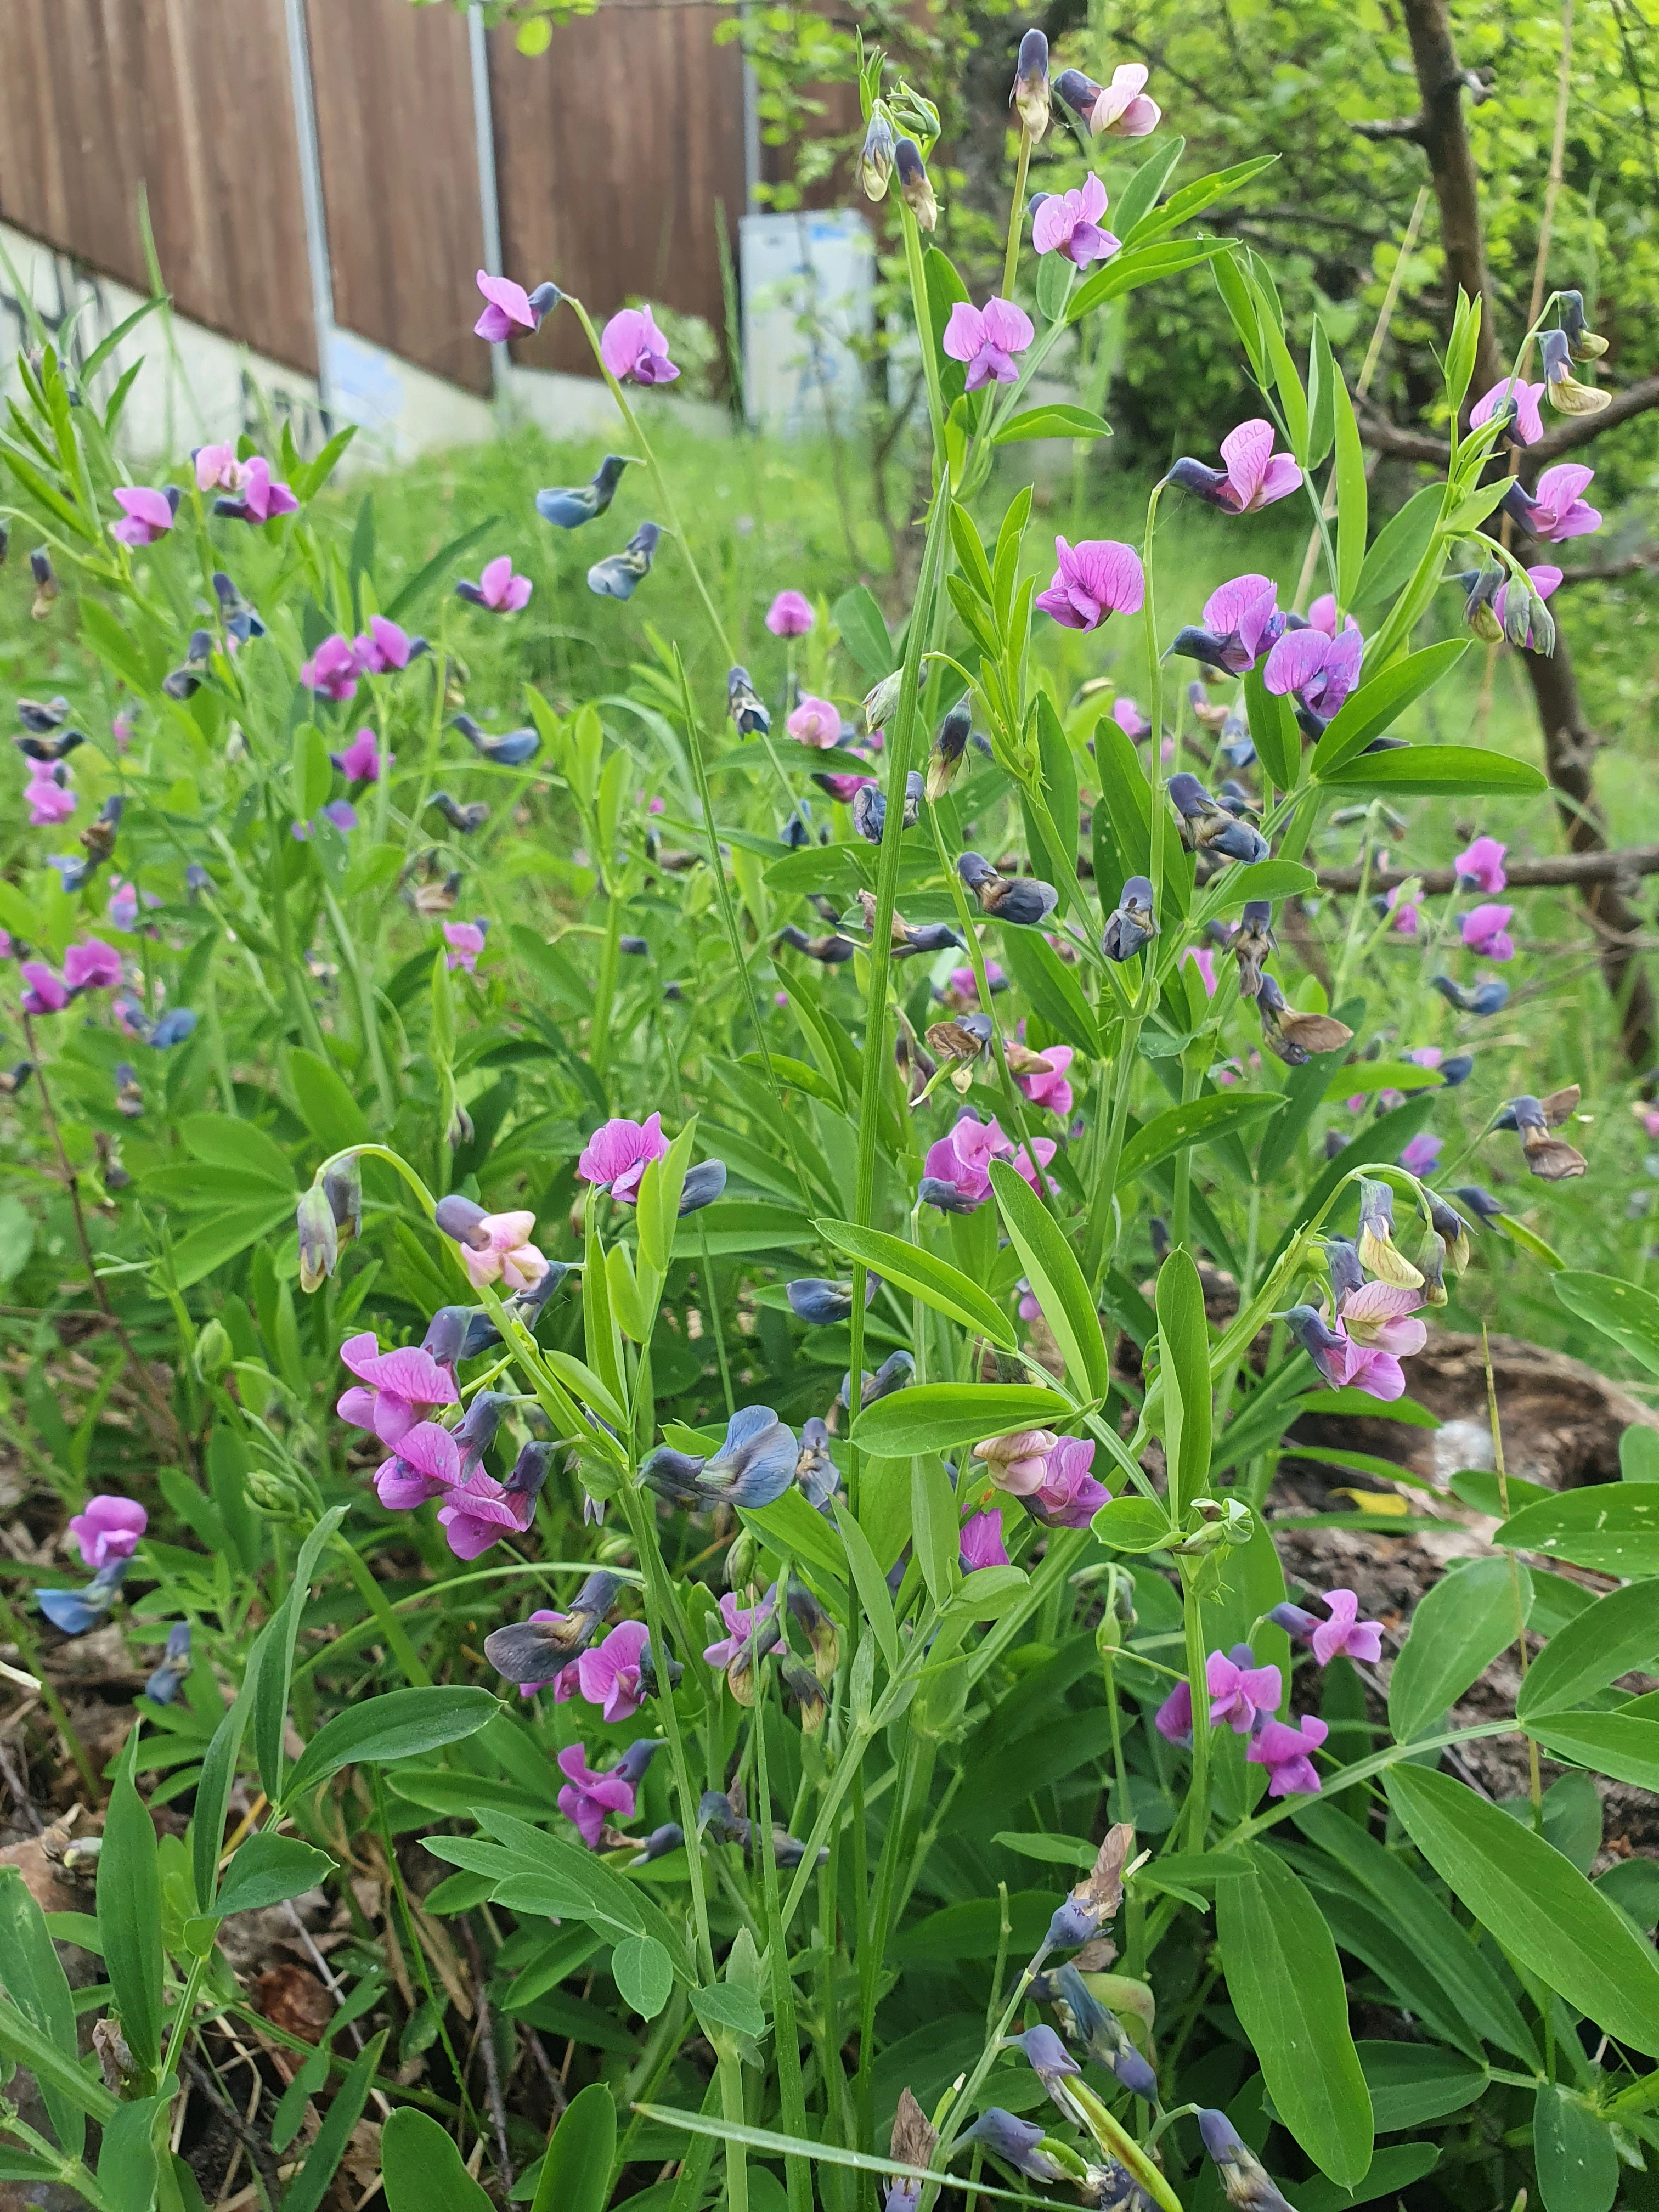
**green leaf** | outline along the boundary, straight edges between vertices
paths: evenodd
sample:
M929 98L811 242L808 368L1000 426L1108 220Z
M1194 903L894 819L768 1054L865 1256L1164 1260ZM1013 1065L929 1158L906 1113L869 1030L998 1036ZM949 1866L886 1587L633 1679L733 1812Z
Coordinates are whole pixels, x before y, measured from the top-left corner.
M156 2095L119 2104L105 2126L96 2168L100 2195L108 2212L150 2212L156 2198L157 2167L156 2123L170 2100Z
M22 2015L70 2065L79 2064L76 2012L67 1978L40 1908L16 1866L0 1868L0 1982ZM82 2155L85 2142L85 2112L80 2100L66 2096L52 2080L43 2079L40 2084L58 2143L75 2158Z
M998 955L1023 1000L1056 1032L1059 1037L1091 1059L1099 1058L1103 1048L1095 1017L1070 967L1058 957L1041 932L1012 928L1002 933Z
M960 1583L941 1611L941 1620L993 1620L1002 1617L1023 1600L1030 1587L1028 1576L1019 1567L994 1565L970 1571L961 1578Z
M494 1695L480 1686L409 1688L389 1692L342 1710L315 1735L289 1774L283 1797L289 1802L319 1785L341 1767L350 1763L387 1763L416 1756L470 1736L486 1725L499 1710Z
M878 604L867 586L860 583L845 592L834 603L830 611L843 645L862 673L874 684L896 671L898 659Z
M1617 1483L1588 1486L1525 1507L1498 1528L1492 1540L1516 1551L1541 1554L1623 1578L1659 1576L1659 1486Z
M553 2127L539 2178L532 2212L604 2212L609 2199L616 2147L616 2106L611 2089L601 2082L593 2082L580 2092Z
M1659 1720L1616 1712L1593 1714L1544 1714L1527 1722L1526 1731L1556 1756L1651 1792L1659 1792Z
M79 365L78 378L83 390L133 331L153 313L168 303L164 295L156 295L144 301L138 307L125 317L96 345L89 351Z
M1240 1853L1249 1869L1218 1885L1216 1918L1227 1990L1279 2117L1315 2163L1336 2183L1352 2185L1362 2178L1372 2162L1374 2132L1370 2094L1349 2029L1346 1991L1330 1930L1308 1889L1275 1853L1259 1847Z
M30 2069L44 2087L50 2082L55 2092L106 2125L117 2108L116 2100L97 2077L65 2057L52 2040L44 2034L9 1997L0 1995L0 2052L6 2059Z
M1320 466L1331 449L1335 432L1335 404L1334 386L1338 375L1322 319L1316 315L1310 351L1308 382L1309 423L1307 465L1310 470Z
M875 1456L905 1458L927 1451L949 1452L956 1448L1021 1430L1065 1422L1074 1411L1069 1401L1051 1390L1030 1384L920 1384L896 1393L861 1410L850 1434L860 1449Z
M290 803L295 817L301 822L310 822L327 799L332 782L333 772L322 732L313 724L302 722L294 732L290 779Z
M1155 1302L1161 1346L1162 1427L1169 1472L1169 1512L1171 1522L1180 1526L1193 1499L1206 1489L1211 1455L1212 1401L1209 1334L1201 1281L1190 1252L1183 1245L1170 1253L1157 1276Z
M694 1988L690 1993L693 2008L704 2027L717 2033L733 2034L757 2039L765 2033L765 2017L759 1997L749 1988L727 1982L704 1988Z
M655 2019L665 2007L672 1989L672 1963L665 1948L650 1936L627 1938L612 1948L611 1971L623 2000L636 2013L647 2020Z
M262 1908L291 1899L318 1886L336 1869L335 1862L325 1853L295 1838L264 1832L250 1837L233 1855L221 1881L213 1910L220 1917Z
M494 2212L490 2198L468 2172L454 2141L435 2119L414 2107L406 2106L396 2108L385 2122L381 2139L382 2178L388 2212Z
M1405 1742L1427 1731L1517 1636L1531 1603L1530 1578L1507 1559L1478 1560L1446 1575L1429 1589L1413 1613L1407 1640L1395 1663L1389 1690L1389 1723L1398 1741ZM1516 1573L1520 1575L1517 1618Z
M382 2030L366 2046L337 2088L303 2164L282 2197L280 2212L318 2212L367 2104L388 2031ZM453 2212L453 2199L447 2212Z
M1659 1375L1659 1297L1633 1282L1603 1274L1564 1269L1552 1279L1556 1297L1573 1313L1612 1339L1651 1372Z
M1533 2138L1540 2193L1544 2212L1609 2212L1618 2194L1620 2160L1608 2124L1590 2110L1582 2097L1561 2083L1540 2083L1534 2105Z
M1069 404L1050 403L1027 409L1010 419L994 434L991 442L997 447L1043 438L1096 439L1112 435L1111 427L1103 417L1085 408Z
M1267 692L1261 668L1254 666L1246 674L1244 681L1245 706L1251 738L1264 769L1279 791L1290 791L1297 782L1304 746L1288 698Z
M1358 588L1364 561L1369 493L1363 449L1351 400L1340 365L1333 363L1336 498L1337 598L1344 610L1358 601ZM1409 574L1417 563L1413 560L1404 574Z
M1097 1510L1091 1524L1093 1533L1112 1549L1137 1553L1152 1551L1170 1541L1173 1533L1168 1513L1154 1501L1132 1495L1109 1501Z
M1555 1634L1532 1664L1516 1696L1516 1717L1523 1721L1575 1706L1629 1671L1655 1672L1659 1657L1659 1579L1633 1582L1600 1598Z
M1296 862L1276 859L1242 866L1231 864L1214 882L1206 888L1194 914L1194 924L1238 910L1250 901L1267 900L1274 902L1317 889L1314 872Z
M1591 1887L1568 1859L1533 1832L1449 1775L1407 1763L1386 1771L1384 1784L1391 1806L1425 1860L1519 1964L1616 2038L1650 2057L1659 2056L1659 1959L1624 1915Z
M1547 788L1545 777L1533 765L1480 747L1443 744L1415 744L1376 754L1364 754L1318 777L1328 790L1398 797L1463 795L1533 796Z
M1113 221L1124 243L1133 242L1137 228L1152 214L1161 191L1179 165L1185 149L1186 139L1176 136L1168 146L1160 146L1135 172L1121 192L1117 195L1113 206Z
M191 1289L249 1246L263 1239L292 1219L296 1196L291 1193L225 1206L201 1227L193 1229L173 1248L173 1273L177 1289Z
M1365 2174L1349 2189L1319 2176L1297 2185L1299 2212L1346 2212L1346 2209L1385 2201L1389 2207L1401 2201L1400 2192L1431 2172L1441 2158L1441 2147L1434 2142L1386 2145L1377 2149Z
M848 1571L844 1550L830 1522L808 1504L803 1493L793 1485L780 1498L763 1508L738 1508L739 1516L744 1525L754 1528L774 1550L845 1580Z
M910 1462L910 1501L914 1550L929 1593L935 1603L943 1606L951 1598L960 1583L960 1522L955 1492L937 1454L915 1455Z
M318 1054L297 1047L289 1055L289 1078L301 1116L313 1138L331 1152L369 1141L372 1134L367 1115L335 1069Z
M1306 471L1312 465L1310 455L1310 407L1297 367L1277 323L1271 316L1261 318L1268 358L1272 364L1291 450Z
M1315 781L1329 781L1334 770L1362 751L1371 740L1391 727L1407 708L1449 674L1466 652L1469 641L1466 635L1432 645L1398 660L1363 683L1347 699L1320 738L1314 752L1312 767Z
M245 1688L252 1682L252 1720L257 1766L264 1792L272 1803L282 1802L284 1754L282 1745L287 1722L294 1652L301 1620L318 1559L346 1516L349 1507L337 1505L322 1516L302 1543L289 1591L255 1646L260 1660L256 1674L251 1657Z
M950 1264L895 1236L836 1219L818 1219L812 1225L827 1243L969 1328L984 1334L993 1342L1012 1350L1018 1340L1009 1316L987 1293Z
M1257 156L1198 179L1179 189L1164 204L1139 220L1133 234L1124 234L1125 248L1140 246L1194 218L1220 200L1237 192L1278 161L1276 153Z
M178 1126L185 1147L197 1158L276 1186L291 1195L295 1181L293 1165L272 1138L247 1121L228 1114L205 1112L185 1115Z
M1443 484L1436 482L1423 488L1393 517L1378 535L1362 562L1351 598L1354 608L1371 606L1396 592L1416 570L1438 525L1443 495Z
M161 2056L164 1979L161 1888L155 1830L132 1780L140 1730L133 1728L112 1786L104 1831L97 1882L97 1913L106 1966L125 2037L140 2069L153 2082Z
M1095 1401L1103 1401L1111 1387L1109 1355L1094 1302L1073 1247L1037 1196L1010 1163L1000 1160L990 1163L990 1178L1003 1218L1031 1286L1060 1349L1073 1387Z
M1155 1116L1125 1143L1120 1158L1117 1182L1120 1189L1140 1175L1162 1164L1188 1146L1223 1140L1263 1115L1276 1112L1285 1103L1284 1094L1269 1092L1229 1092L1180 1103Z
M1486 2067L1444 2045L1395 2041L1359 2041L1355 2047L1371 2094L1376 2132L1384 2135L1413 2130L1466 2107L1484 2092L1490 2080Z
M867 1537L850 1508L839 1497L832 1502L858 1595L890 1674L897 1671L900 1662L900 1649L891 1598L878 1561Z

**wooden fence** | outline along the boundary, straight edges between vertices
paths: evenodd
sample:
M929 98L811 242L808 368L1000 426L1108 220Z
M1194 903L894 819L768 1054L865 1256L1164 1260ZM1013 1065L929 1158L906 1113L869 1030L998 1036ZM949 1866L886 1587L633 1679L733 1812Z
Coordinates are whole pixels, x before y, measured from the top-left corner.
M285 364L318 373L319 307L335 324L456 385L489 391L490 356L471 334L487 238L498 232L501 265L527 287L550 277L602 316L634 295L723 324L720 210L733 244L753 180L739 50L714 42L724 10L702 0L602 0L598 14L558 28L542 58L520 57L507 30L485 34L454 8L398 0L0 0L0 218L97 272L147 292L150 283L143 226L146 210L157 264L179 313ZM557 315L514 356L531 367L592 373L573 318Z

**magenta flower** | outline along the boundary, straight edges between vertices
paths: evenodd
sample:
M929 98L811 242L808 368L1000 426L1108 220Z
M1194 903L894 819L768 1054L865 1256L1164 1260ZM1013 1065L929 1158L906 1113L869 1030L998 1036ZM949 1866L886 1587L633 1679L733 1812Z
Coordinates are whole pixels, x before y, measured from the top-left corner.
M23 793L30 810L30 826L52 826L69 818L76 811L77 801L73 790L69 787L69 770L64 764L32 763L29 781Z
M861 787L877 783L875 777L848 772L814 774L813 781L836 803L849 804ZM780 1003L787 1003L787 999L780 999Z
M635 1785L617 1771L597 1772L587 1768L582 1747L577 1744L558 1753L557 1764L568 1780L558 1794L559 1808L574 1824L589 1850L598 1850L607 1815L615 1813L625 1820L633 1818L636 1800Z
M973 1457L981 1462L993 1484L1011 1494L1030 1499L1042 1491L1049 1478L1049 1459L1060 1440L1047 1430L1028 1430L983 1441L973 1447Z
M1277 1710L1283 1694L1281 1672L1277 1665L1255 1666L1249 1645L1240 1644L1231 1655L1211 1651L1206 1662L1210 1716L1212 1725L1229 1724L1238 1735L1250 1735L1259 1713L1270 1716Z
M1376 1664L1382 1657L1382 1625L1376 1621L1358 1620L1358 1602L1355 1592L1346 1589L1335 1589L1323 1594L1323 1601L1331 1613L1330 1621L1319 1623L1313 1627L1310 1642L1317 1663L1322 1668L1340 1653L1360 1663Z
M115 1494L100 1493L88 1499L82 1511L70 1520L67 1533L79 1550L83 1565L96 1572L113 1561L131 1558L147 1528L147 1510L135 1501Z
M830 749L840 744L841 717L839 709L830 702L812 695L805 695L787 718L785 725L789 735L811 749Z
M764 618L766 628L775 635L791 638L806 635L815 627L815 611L810 600L799 590L788 588L776 593Z
M1533 384L1520 379L1505 379L1491 387L1475 404L1469 413L1471 428L1479 428L1489 422L1499 407L1512 399L1517 413L1509 432L1515 443L1525 447L1543 437L1543 425L1540 404L1546 388L1543 381Z
M1352 690L1359 672L1363 641L1358 629L1348 629L1334 641L1313 628L1285 633L1269 652L1263 673L1265 689L1276 696L1293 696L1308 712L1325 723L1333 718Z
M139 896L135 886L130 882L118 877L111 877L110 881L111 896L106 909L111 924L125 933L135 931L138 923L140 906ZM142 904L150 908L162 903L155 894L145 892Z
M240 499L216 501L216 513L260 525L298 511L300 502L287 483L272 479L269 461L256 455L246 464L245 477Z
M1502 962L1514 957L1515 946L1506 930L1514 911L1512 905L1484 902L1474 907L1463 917L1461 927L1462 941L1475 955Z
M470 974L476 972L477 961L486 944L487 921L451 922L443 926L443 935L447 946L447 966L451 972L462 969Z
M1074 1048L1068 1046L1045 1047L1041 1056L1048 1062L1049 1071L1018 1077L1019 1086L1029 1100L1062 1117L1069 1117L1073 1102L1073 1091L1066 1075L1075 1055Z
M173 529L179 495L177 488L115 487L112 496L124 510L123 518L111 526L111 536L131 548L148 547Z
M967 364L966 390L972 393L988 381L1013 383L1019 374L1013 356L1026 350L1033 342L1035 329L1029 318L1016 306L994 295L981 311L964 301L954 304L941 343L947 356Z
M1213 997L1218 981L1214 951L1208 947L1195 947L1189 945L1183 947L1180 957L1181 964L1190 961L1198 970L1207 996Z
M417 1425L426 1421L428 1408L459 1403L459 1394L452 1374L420 1347L410 1346L380 1352L374 1331L356 1334L341 1346L341 1359L359 1382L344 1391L337 1403L337 1412L345 1421L372 1432L389 1446L397 1447Z
M514 574L510 555L501 555L485 565L477 583L466 579L455 586L456 593L471 604L483 606L495 612L510 614L521 611L532 596L532 586L529 578Z
M37 961L24 961L20 965L20 975L26 987L21 1003L24 1014L40 1016L60 1012L69 1002L70 994L64 983L46 963Z
M769 1589L758 1605L751 1608L742 1607L732 1592L722 1593L718 1601L721 1620L728 1633L703 1650L704 1659L712 1667L724 1670L740 1656L748 1657L752 1642L758 1652L781 1651L787 1647L780 1640L769 1644L764 1640L776 1608L775 1587Z
M1178 1746L1189 1746L1193 1736L1194 1714L1190 1684L1183 1679L1176 1684L1154 1715L1154 1726L1168 1741Z
M1504 866L1507 847L1492 836L1484 834L1476 837L1469 847L1455 858L1455 869L1461 884L1474 885L1492 897L1504 890L1507 882Z
M1407 1049L1401 1056L1405 1061L1433 1072L1439 1068L1444 1057L1442 1048L1431 1045Z
M646 1166L665 1155L670 1146L661 1130L659 1113L653 1113L643 1125L625 1118L613 1118L595 1131L580 1154L576 1169L579 1178L602 1188L610 1188L614 1200L635 1204Z
M1420 1290L1375 1280L1343 1294L1339 1309L1341 1326L1352 1344L1362 1348L1376 1348L1399 1359L1421 1352L1428 1338L1425 1323L1413 1317L1421 1302Z
M1431 1173L1437 1165L1443 1146L1443 1139L1426 1132L1420 1132L1411 1139L1399 1156L1399 1164L1408 1172L1420 1178Z
M604 367L619 381L632 380L646 386L671 382L678 378L680 372L667 356L667 342L655 324L650 307L635 309L623 309L608 319L601 337L600 349Z
M1108 195L1097 177L1091 172L1081 188L1045 197L1036 210L1033 234L1034 249L1038 255L1062 250L1080 270L1093 261L1107 258L1119 250L1121 240L1100 226L1108 205Z
M1297 490L1302 482L1302 471L1291 455L1273 453L1274 430L1270 422L1255 417L1239 426L1221 441L1220 452L1225 467L1218 471L1188 457L1176 460L1165 479L1190 490L1210 503L1233 513L1255 512Z
M1582 465L1561 464L1541 472L1532 502L1525 515L1525 527L1533 538L1546 542L1557 543L1598 530L1602 519L1599 511L1587 504L1581 495L1594 478L1595 471Z
M501 1484L478 1468L467 1473L460 1483L449 1489L436 1516L453 1554L467 1561L477 1558L506 1536L526 1534L533 1522L544 1465L531 1485ZM539 1452L546 1448L532 1446L529 1449Z
M246 468L238 459L233 444L224 442L204 446L195 450L193 459L198 489L202 491L216 490L239 495L246 483Z
M521 1292L534 1289L547 1272L548 1261L530 1239L536 1224L532 1211L517 1210L497 1214L484 1214L474 1226L473 1235L485 1239L481 1248L470 1240L460 1244L461 1259L474 1287L499 1280L510 1291Z
M350 783L374 783L379 781L380 771L380 750L375 734L368 726L360 729L341 753L331 757L333 763Z
M1001 1516L993 1508L969 1517L961 1527L959 1540L959 1562L964 1573L1010 1564L1003 1540Z
M960 966L951 969L945 994L945 998L963 1007L976 1005L978 999L978 981L971 966ZM995 960L987 960L986 978L988 989L993 995L1006 988L1008 979L1006 972Z
M494 344L535 333L545 314L558 304L561 296L556 287L546 283L530 293L514 281L479 270L475 281L486 302L474 326L474 334Z
M1336 607L1334 595L1328 592L1316 597L1308 610L1309 626L1334 639L1336 635ZM1358 625L1351 614L1344 618L1344 629L1358 629Z
M1342 1318L1329 1325L1316 1308L1306 1304L1291 1307L1284 1317L1326 1382L1334 1389L1352 1386L1387 1402L1404 1395L1405 1377L1399 1357L1380 1346L1366 1346L1350 1338Z
M1112 718L1120 728L1136 743L1142 742L1151 735L1152 725L1135 700L1125 695L1119 695L1115 701L1111 711Z
M1092 632L1113 612L1133 613L1140 611L1144 597L1144 576L1139 558L1133 548L1120 542L1085 540L1073 548L1062 536L1055 538L1058 568L1048 589L1036 596L1035 605L1067 629Z
M349 701L356 696L358 676L363 672L355 643L337 632L323 641L300 670L300 684L323 697L337 702Z
M1006 1151L1007 1142L995 1120L981 1124L971 1113L959 1118L946 1135L935 1142L925 1156L921 1194L929 1203L944 1203L946 1211L971 1212L990 1194L988 1162Z
M1531 592L1539 600L1547 600L1559 587L1565 572L1552 564L1540 563L1528 569L1527 579ZM1500 624L1504 622L1509 583L1507 580L1496 589L1492 601L1492 612ZM1527 631L1523 642L1524 649L1535 650L1534 629L1529 612Z
M1162 115L1158 105L1143 92L1150 73L1146 66L1139 64L1120 64L1109 84L1102 88L1087 115L1087 125L1091 136L1109 135L1132 138L1147 135L1156 129Z
M1249 572L1224 583L1205 603L1201 630L1182 630L1171 648L1238 675L1252 668L1285 629L1285 619L1277 606L1277 587L1272 577Z
M105 941L92 938L83 944L72 944L66 949L64 963L64 981L70 995L88 989L113 988L122 981L121 957Z
M580 1694L590 1703L603 1707L603 1718L607 1723L629 1720L639 1711L644 1700L641 1685L641 1656L650 1638L645 1623L628 1620L612 1629L599 1644L582 1651L576 1662Z
M1418 935L1421 905L1420 898L1404 896L1404 886L1395 886L1387 896L1388 910L1395 916L1391 927L1395 933L1410 937Z
M434 1421L422 1421L398 1437L393 1456L382 1462L373 1479L380 1503L389 1510L411 1510L434 1498L443 1496L465 1479L461 1449L452 1431Z
M1252 1742L1246 1754L1247 1761L1265 1766L1269 1771L1268 1795L1276 1797L1292 1793L1318 1794L1322 1786L1318 1774L1311 1762L1310 1753L1324 1743L1328 1732L1326 1723L1309 1715L1294 1726L1271 1719Z
M1006 1156L1018 1174L1036 1191L1038 1188L1038 1176L1042 1168L1046 1168L1054 1157L1057 1148L1056 1141L1042 1136L1030 1139L1030 1151L1017 1149L1012 1141L1008 1142ZM1046 1179L1051 1195L1055 1188L1051 1179ZM1035 1162L1030 1155L1036 1153Z
M1061 1437L1047 1455L1042 1480L1038 1488L1024 1497L1027 1510L1048 1526L1081 1529L1088 1527L1095 1513L1109 1500L1110 1492L1090 1473L1097 1449L1093 1439Z
M424 648L424 640L411 638L399 625L378 613L369 617L368 634L356 639L356 647L361 672L374 675L403 671Z

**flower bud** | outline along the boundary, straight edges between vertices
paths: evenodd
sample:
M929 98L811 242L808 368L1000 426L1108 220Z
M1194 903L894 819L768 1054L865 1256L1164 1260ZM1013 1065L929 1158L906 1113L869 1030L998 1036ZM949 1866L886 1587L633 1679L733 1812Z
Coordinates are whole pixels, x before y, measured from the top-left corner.
M905 137L896 143L895 159L902 196L921 231L932 234L938 222L938 204L920 151L914 140Z
M355 1152L329 1164L323 1173L322 1183L341 1243L355 1242L361 1235L362 1210L361 1156Z
M31 553L30 561L35 591L31 610L33 618L41 620L49 613L52 604L58 596L60 588L55 577L49 553L43 546Z
M194 1367L199 1378L205 1382L213 1380L226 1371L233 1362L234 1350L228 1333L222 1322L215 1316L206 1322L198 1333L192 1357Z
M1560 325L1567 338L1570 355L1574 361L1582 362L1600 357L1607 352L1608 342L1606 337L1589 331L1586 325L1582 292L1573 290L1562 293L1559 303Z
M305 1504L303 1489L292 1474L254 1462L246 1468L243 1480L246 1493L258 1510L274 1520L285 1521L295 1519Z
M334 1213L322 1184L315 1182L302 1194L296 1210L301 1288L307 1293L315 1292L324 1279L333 1273L338 1260L338 1236Z
M1549 400L1555 410L1571 416L1584 416L1600 412L1610 404L1611 394L1608 391L1584 385L1572 377L1567 365L1571 356L1568 335L1563 329L1541 332L1539 342Z
M902 686L902 670L894 672L874 685L866 696L862 704L866 733L872 735L883 727L896 708Z
M1042 140L1048 126L1050 113L1048 40L1042 30L1033 27L1026 32L1021 40L1016 76L1009 104L1018 112L1023 129L1034 143Z
M1464 620L1474 635L1488 644L1501 641L1505 631L1492 604L1498 589L1505 584L1507 574L1500 563L1488 563L1476 572L1468 572L1463 579L1468 586Z
M956 775L970 734L972 716L970 698L966 696L945 715L938 732L927 770L925 790L928 803L933 803L948 790Z
M489 1218L485 1209L464 1195L450 1194L439 1200L434 1211L434 1225L445 1236L475 1250L488 1249L488 1235L481 1232L481 1224Z
M872 110L860 159L860 184L866 198L875 203L885 198L895 162L895 136L884 108L878 103Z

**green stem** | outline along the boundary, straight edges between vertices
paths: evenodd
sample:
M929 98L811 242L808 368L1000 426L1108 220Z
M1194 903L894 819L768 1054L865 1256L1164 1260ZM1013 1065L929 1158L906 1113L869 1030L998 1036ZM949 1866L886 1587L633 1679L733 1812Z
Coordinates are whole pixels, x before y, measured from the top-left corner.
M907 204L901 201L898 209L905 249L907 269L927 394L934 457L937 500L944 492L946 462L945 420L936 345L926 283L921 235L914 216ZM922 605L920 586L912 620Z
M1012 303L1022 232L1026 185L1032 142L1029 129L1022 118L1019 149L1009 220L1001 293L1002 299Z
M1210 1810L1208 1769L1210 1726L1206 1658L1204 1641L1201 1603L1195 1587L1195 1567L1182 1559L1182 1571L1187 1668L1192 1702L1193 1752L1186 1820L1188 1849L1198 1853L1204 1850ZM1175 1833L1183 1825L1177 1821Z
M593 1013L590 1035L590 1059L593 1072L602 1086L605 1082L610 1056L611 1011L614 1000L619 959L622 902L607 883L605 926L594 991Z
M774 2036L783 2131L801 2139L808 2135L793 1978L780 1915L780 1899L773 1834L774 1825L766 1741L766 1721L770 1707L769 1685L761 1681L758 1653L752 1653L751 1675L757 1686L752 1726L757 1802L755 1816L761 1864L763 1920L771 1971ZM805 2160L793 2156L785 2160L785 2174L791 2212L811 2212L811 2171ZM788 1561L785 1559L779 1568L780 1589L787 1584Z
M343 1534L336 1534L335 1544L358 1591L362 1595L410 1686L417 1687L431 1687L433 1678L419 1657L374 1575L355 1547Z

